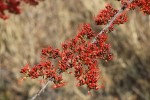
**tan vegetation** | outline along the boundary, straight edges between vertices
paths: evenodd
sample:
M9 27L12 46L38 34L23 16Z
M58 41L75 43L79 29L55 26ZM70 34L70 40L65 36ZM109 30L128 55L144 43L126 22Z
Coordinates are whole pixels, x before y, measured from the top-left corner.
M97 12L105 6L105 2L110 2L114 7L119 8L119 2L115 1L107 0L46 0L38 5L39 6L33 7L26 5L22 6L23 11L21 15L11 15L9 19L5 21L0 20L0 100L26 100L32 97L41 87L38 80L33 80L27 79L21 85L17 82L22 77L19 72L22 66L29 62L32 65L38 63L40 60L40 53L41 49L50 45L57 48L61 48L60 46L62 42L76 35L79 25L83 23L91 23L94 30L98 32L103 28L99 26L95 26L93 20L93 16L97 14ZM116 26L116 30L109 34L108 34L110 43L112 44L112 51L114 55L113 61L107 63L103 62L100 63L105 81L106 81L105 88L104 90L92 91L92 96L88 96L86 87L76 87L72 75L64 74L66 80L68 80L68 84L61 88L55 90L48 87L45 91L37 100L150 100L150 38L150 16L145 16L137 11L130 11L128 14L129 20L125 25Z

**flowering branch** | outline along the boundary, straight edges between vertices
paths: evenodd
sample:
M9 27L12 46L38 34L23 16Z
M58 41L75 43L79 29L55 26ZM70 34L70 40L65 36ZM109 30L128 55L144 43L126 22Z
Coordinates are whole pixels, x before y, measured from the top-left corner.
M99 34L100 35L109 29L113 23L118 17L118 16L122 14L124 10L125 12L126 8L128 7L123 5L120 9L116 15L114 15L114 16L110 21L100 32L93 40L93 44L96 40L98 36L99 38ZM132 3L134 0L129 0L129 1L128 5Z
M117 18L127 7L125 7L123 6L118 12L118 14L117 12L115 16L114 14L114 16L106 26L107 27L103 28L103 30L94 38L92 43L96 43L95 42L100 35L105 31L109 29L109 28ZM39 95L40 95L41 92L44 91L44 90L51 81L52 80L48 80L47 82L37 94L35 94L34 98L33 96L31 100L35 100L35 98ZM132 1L134 0L130 0L129 5ZM124 8L124 9L123 10L123 8Z
M81 28L77 35L73 39L66 41L62 44L62 50L56 49L49 47L42 49L42 56L41 54L42 61L38 64L31 68L27 65L22 68L20 72L24 74L27 77L34 79L41 77L43 77L43 79L48 80L47 82L42 88L31 100L34 100L37 96L41 94L50 82L51 81L55 84L53 88L57 88L65 85L66 83L67 82L63 82L62 73L67 71L72 68L74 69L74 75L77 80L78 81L77 86L87 85L88 90L94 89L96 90L104 87L102 76L100 76L101 72L99 69L98 64L98 60L100 59L106 61L112 60L112 55L110 52L110 44L107 43L107 37L106 33L113 31L115 23L116 24L118 25L127 22L128 17L127 17L126 13L126 9L132 10L136 8L137 7L139 7L141 11L145 14L150 14L150 1L146 0L121 0L122 8L119 10L114 9L111 5L107 5L103 11L102 9L96 17L95 16L95 21L97 25L106 25L101 32L98 33L98 34L93 31L90 25L91 24L83 24ZM54 68L54 64L52 64L51 59L57 60L56 61L55 66ZM100 86L98 83L99 80L102 80L102 84Z

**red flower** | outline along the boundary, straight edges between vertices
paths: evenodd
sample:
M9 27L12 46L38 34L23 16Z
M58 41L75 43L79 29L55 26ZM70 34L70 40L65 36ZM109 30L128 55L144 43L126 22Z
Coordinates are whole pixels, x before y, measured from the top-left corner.
M40 0L0 0L0 18L5 19L9 18L7 17L9 16L5 15L5 11L7 11L14 14L20 14L21 13L20 4L20 3L24 2L29 4L32 5L37 5L39 1L42 1Z
M25 73L29 72L29 65L28 64L26 65L21 69L20 73L27 74Z

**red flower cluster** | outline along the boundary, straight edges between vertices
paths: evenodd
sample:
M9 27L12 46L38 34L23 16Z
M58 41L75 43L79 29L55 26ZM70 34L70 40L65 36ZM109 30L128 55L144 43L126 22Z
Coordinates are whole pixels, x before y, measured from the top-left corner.
M0 18L5 19L9 18L7 17L9 16L5 15L6 10L7 11L14 14L20 14L21 11L19 5L20 7L20 4L22 1L29 4L33 5L37 5L40 0L0 0Z
M40 62L40 63L31 68L29 68L29 65L24 66L21 70L20 72L27 75L25 76L27 77L31 77L29 78L33 79L40 77L43 77L44 79L48 79L52 80L55 84L59 86L65 83L63 82L62 81L62 76L57 73L56 71L57 69L52 65L50 61L43 61L45 62Z
M98 25L105 25L113 18L116 13L118 13L118 10L114 9L111 5L107 4L104 10L101 10L97 16L95 18L95 23ZM114 27L115 24L119 25L120 24L125 24L123 23L127 22L128 18L126 14L126 12L122 13L112 22L114 23L111 23L111 24L108 29L109 30L106 30L102 33L105 33L113 31Z
M150 12L150 0L135 0L129 5L129 9L134 9L138 7L140 8L140 12L141 10L144 14L148 14L149 16ZM124 2L124 0L121 1Z
M126 7L127 7L132 10L133 10L138 7L140 8L140 12L141 11L145 14L150 14L150 0L132 0L134 1L130 4L129 5L129 0L121 0L121 4Z
M109 30L108 32L112 31L114 29L114 25L117 24L117 25L121 24L125 24L123 23L127 22L128 18L126 14L126 12L125 8L134 9L138 7L140 8L140 12L141 11L145 14L150 14L150 0L134 0L130 3L129 4L130 0L121 0L122 7L120 8L125 11L122 12L124 13L122 13L115 19L111 25L110 24ZM100 11L99 13L95 18L95 23L98 25L106 25L118 11L119 10L114 9L111 5L106 5L105 9Z
M56 88L57 87L64 85L63 78L62 80L61 73L66 72L67 72L68 69L73 68L74 70L74 75L78 81L78 86L85 85L90 89L98 89L102 87L98 85L98 80L101 78L100 75L101 74L98 67L98 59L101 59L107 61L112 60L112 55L110 52L110 45L106 43L107 38L106 34L101 34L98 38L96 42L92 43L91 42L94 37L96 34L97 33L93 32L89 24L85 24L78 33L76 37L70 40L63 43L62 46L62 51L61 51L57 49L53 49L52 47L44 48L42 51L42 61L45 61L31 68L28 67L28 65L24 67L21 69L21 73L25 74L27 78L28 77L29 77L33 79L40 77L42 77L45 79L49 79L54 82ZM51 59L55 59L57 63L56 64L52 64Z
M119 11L115 9L111 6L112 5L107 4L104 10L100 11L99 13L95 18L95 23L98 25L105 25L110 21L113 16L114 18L114 15ZM117 25L122 24L124 24L122 23L127 22L127 18L128 19L125 11L124 13L120 14L112 24L110 28L113 29L114 24L119 24Z
M107 4L105 7L105 9L101 10L95 18L95 21L97 25L106 25L111 18L119 11L117 10L115 10L111 5Z

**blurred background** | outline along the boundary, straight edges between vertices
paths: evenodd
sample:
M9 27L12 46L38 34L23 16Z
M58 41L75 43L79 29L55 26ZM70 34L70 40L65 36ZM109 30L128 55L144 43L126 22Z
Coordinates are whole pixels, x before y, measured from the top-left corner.
M119 8L120 4L117 0L63 0L45 0L35 7L27 5L22 4L22 12L19 16L17 15L10 15L10 18L8 20L4 21L0 19L0 100L26 100L32 97L43 86L39 82L39 80L35 80L27 79L21 84L17 81L24 77L19 72L22 67L23 66L28 63L32 65L37 64L40 60L40 53L41 49L50 45L56 48L61 49L61 44L62 42L75 36L77 32L79 25L83 23L90 23L95 31L99 32L103 27L94 25L93 17L99 12L99 10L104 8L106 3L111 3L115 8ZM92 91L92 96L88 95L86 87L76 87L75 85L76 83L72 75L64 74L65 80L68 81L68 84L62 88L54 89L51 88L52 83L46 88L45 92L40 95L36 100L150 100L150 34L150 16L144 16L141 12L135 11L131 11L128 13L129 21L123 25L116 26L114 31L108 34L110 42L112 46L112 52L114 55L114 60L107 63L105 62L100 62L100 64L105 82L105 89L101 89L97 91Z

